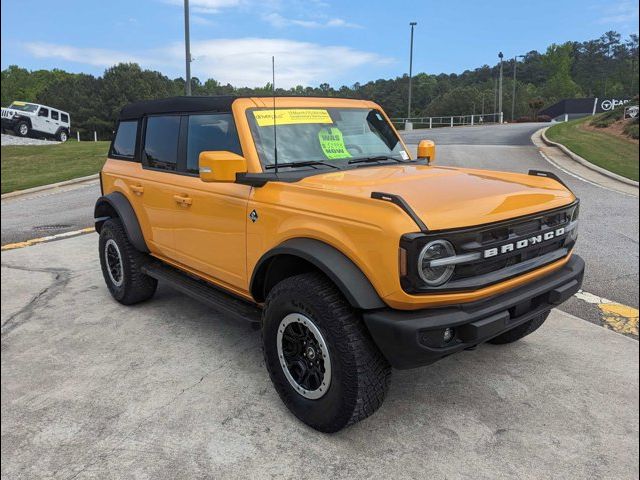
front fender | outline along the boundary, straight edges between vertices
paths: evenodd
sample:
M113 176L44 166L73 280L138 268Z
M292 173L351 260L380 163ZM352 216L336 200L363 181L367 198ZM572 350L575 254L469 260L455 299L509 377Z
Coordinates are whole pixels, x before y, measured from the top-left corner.
M369 280L364 274L348 257L332 246L318 240L307 238L296 238L285 241L262 256L256 265L250 283L250 290L255 300L259 302L265 301L263 291L266 270L271 260L280 255L287 255L297 257L310 263L324 273L337 287L353 307L365 310L382 308L386 306L379 296Z

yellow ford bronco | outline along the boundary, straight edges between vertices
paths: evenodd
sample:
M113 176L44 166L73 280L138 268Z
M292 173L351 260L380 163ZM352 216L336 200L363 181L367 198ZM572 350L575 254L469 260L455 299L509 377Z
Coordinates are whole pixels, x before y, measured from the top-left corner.
M433 142L422 141L413 156L379 105L369 101L332 98L178 97L130 104L122 109L108 158L101 173L102 195L95 205L95 225L99 235L99 256L106 285L115 299L126 306L152 298L160 280L228 315L253 321L261 328L264 360L272 381L283 402L299 419L318 430L333 433L370 415L381 405L389 385L391 367L403 369L425 365L485 342L504 345L530 334L543 324L550 310L571 297L581 286L585 262L573 253L577 235L579 204L573 193L552 173L537 171L521 174L437 166Z

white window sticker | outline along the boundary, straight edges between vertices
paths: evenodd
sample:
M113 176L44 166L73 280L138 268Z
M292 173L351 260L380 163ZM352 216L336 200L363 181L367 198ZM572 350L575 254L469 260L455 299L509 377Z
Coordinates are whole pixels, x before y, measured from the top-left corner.
M409 157L406 151L402 150L399 152L403 160L409 160Z

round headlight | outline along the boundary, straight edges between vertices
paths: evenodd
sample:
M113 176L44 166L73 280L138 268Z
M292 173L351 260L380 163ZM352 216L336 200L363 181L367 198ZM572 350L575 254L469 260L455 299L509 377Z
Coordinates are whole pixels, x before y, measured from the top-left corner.
M418 260L418 272L422 280L429 286L439 286L447 282L451 277L455 268L453 265L439 266L434 267L430 266L430 262L434 260L450 257L455 255L455 251L453 245L449 242L445 240L435 240L428 243L421 251Z

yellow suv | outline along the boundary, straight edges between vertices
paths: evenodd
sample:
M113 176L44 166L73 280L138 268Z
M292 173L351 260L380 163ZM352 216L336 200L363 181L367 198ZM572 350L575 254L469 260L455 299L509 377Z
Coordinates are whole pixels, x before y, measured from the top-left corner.
M581 286L585 262L572 252L577 238L578 199L554 174L537 171L520 174L436 166L434 143L422 140L414 158L381 108L370 101L333 98L178 97L130 104L122 109L108 158L101 173L102 194L95 207L95 226L100 235L99 255L106 284L115 299L127 306L153 297L159 279L231 316L251 320L261 327L265 363L276 390L287 407L301 420L321 432L335 432L372 414L383 403L392 367L403 369L424 365L485 342L507 344L530 334L544 322L550 310L572 296Z

